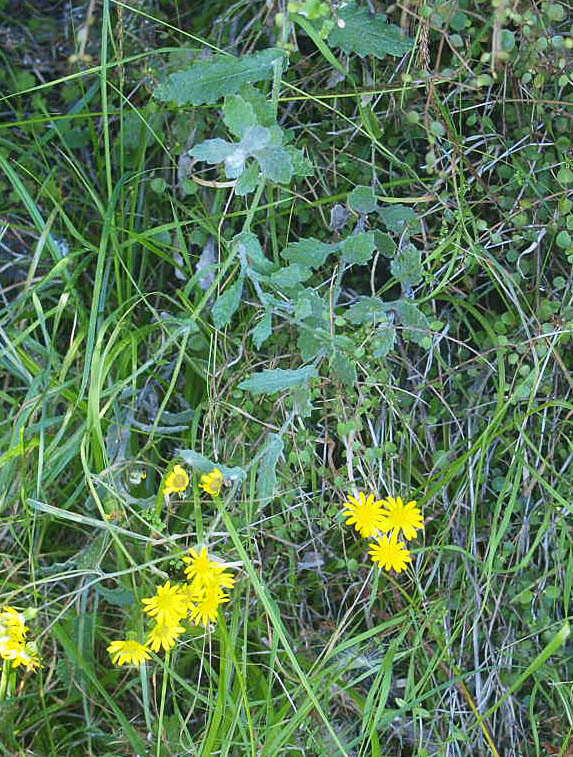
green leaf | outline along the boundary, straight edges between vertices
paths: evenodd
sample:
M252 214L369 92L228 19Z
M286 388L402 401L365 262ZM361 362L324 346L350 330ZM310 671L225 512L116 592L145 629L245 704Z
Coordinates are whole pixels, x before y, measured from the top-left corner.
M280 254L292 263L296 263L316 269L323 265L329 255L338 248L338 244L327 244L312 237L307 239L302 239L297 242L289 244Z
M419 226L419 221L417 216L413 209L407 206L398 204L384 207L379 210L380 217L388 230L397 234L401 234L408 225L413 230L418 230Z
M292 160L288 150L276 142L264 148L253 153L260 166L263 173L269 180L280 183L288 183L292 177L294 172L294 168Z
M284 183L291 180L294 170L293 163L288 149L282 145L282 130L278 126L269 128L258 125L247 126L240 143L230 143L220 139L207 140L194 147L189 151L191 155L212 164L224 161L227 178L239 178L244 171L246 159L253 156L258 163L263 173L269 180ZM239 190L244 192L244 184Z
M404 299L388 303L388 307L395 311L402 326L406 327L405 335L414 342L427 349L431 346L430 328L428 320L425 316L414 303Z
M313 324L320 326L322 322L327 322L327 305L325 301L314 289L308 287L301 290L298 294L295 303L295 320L303 320L312 319Z
M257 121L254 109L252 105L246 101L239 95L234 94L226 96L223 107L223 119L228 129L238 138L242 139L249 128L256 125Z
M365 297L348 308L345 313L345 317L347 321L353 324L359 324L384 322L388 322L388 303L384 303L379 297Z
M292 388L291 395L293 404L293 408L296 413L303 418L310 417L313 409L312 402L311 392L309 384L302 384Z
M273 500L276 489L277 480L276 467L284 448L284 442L281 436L273 433L269 435L262 453L257 475L257 497L259 501L259 507L263 507Z
M240 260L243 266L263 275L267 275L273 272L276 265L265 256L257 236L251 232L244 231L238 234L232 239L232 245L237 247Z
M348 204L351 209L361 214L367 214L375 211L378 206L375 194L372 188L367 186L357 186L348 196Z
M387 258L391 258L394 256L396 249L396 244L389 234L381 232L378 230L374 231L376 247L379 252Z
M198 105L215 103L225 95L236 93L244 85L272 78L275 65L282 66L285 56L283 51L272 48L238 58L230 56L216 56L213 60L195 62L187 69L172 74L154 91L154 96L161 101L174 102L179 105Z
M211 164L215 164L225 161L237 151L237 145L220 138L206 140L194 146L189 152L191 156Z
M270 310L266 310L266 311L262 318L252 331L252 335L253 343L258 350L267 339L268 339L272 332L272 315Z
M309 267L296 263L281 268L271 275L271 282L279 289L291 289L297 287L301 283L307 280L312 275L312 271Z
M334 376L347 387L351 387L355 385L357 378L356 368L355 363L348 358L343 352L337 350L332 354L330 361L330 368Z
M297 344L300 354L303 360L308 361L313 360L318 357L322 357L326 356L332 352L332 341L330 333L323 329L302 324L300 328Z
M405 244L399 251L391 262L390 266L392 274L401 285L404 291L419 283L422 279L421 252L411 244Z
M255 162L251 162L245 169L237 180L234 189L235 194L242 197L252 193L256 188L259 181L260 171L259 165Z
M339 20L330 33L328 37L330 44L339 47L346 53L355 53L361 57L373 55L381 60L385 55L401 56L410 51L413 46L412 41L402 36L399 27L386 23L386 16L382 14L372 14L365 8L360 8L353 3L339 10Z
M376 331L372 339L372 353L374 358L379 358L384 357L390 353L394 347L395 344L396 332L395 328L389 324L380 326Z
M284 370L280 369L266 370L253 374L247 379L243 380L239 385L240 389L248 391L255 395L264 394L270 394L288 389L302 384L306 384L313 378L317 376L317 372L315 367L311 365L292 370Z
M234 481L243 481L247 478L245 470L237 466L233 467L226 466L219 462L215 462L199 453L189 449L176 449L176 456L179 457L189 466L200 473L207 473L211 471L216 467L222 472L225 478Z
M345 239L341 246L342 257L347 263L363 265L369 262L376 247L375 242L374 232L362 232Z
M302 178L314 175L314 167L311 161L304 155L302 151L288 144L285 149L288 153L292 162L294 175Z
M254 111L256 118L256 122L261 125L269 127L277 123L273 105L260 90L250 85L246 85L240 89L239 93L243 99L251 105Z
M235 283L230 286L216 301L212 309L212 316L214 325L217 329L221 329L229 324L240 303L243 289L244 277L240 276Z
M135 601L134 593L131 590L123 588L107 588L100 583L95 586L96 593L102 596L109 604L120 607L132 607Z

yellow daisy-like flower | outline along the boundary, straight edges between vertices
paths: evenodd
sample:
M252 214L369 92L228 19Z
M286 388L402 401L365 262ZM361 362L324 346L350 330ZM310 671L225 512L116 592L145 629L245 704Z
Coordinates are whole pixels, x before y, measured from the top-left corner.
M210 622L214 622L217 620L219 604L229 602L229 596L218 590L216 591L206 591L204 595L191 612L192 621L197 625L203 625L205 628Z
M6 634L11 638L19 641L23 641L29 628L25 625L24 615L14 608L10 606L5 606L0 613L0 638Z
M409 551L404 543L397 541L397 536L395 532L390 536L381 536L377 542L369 544L371 548L369 552L374 562L388 571L392 569L399 573L403 571L412 559Z
M119 640L111 643L107 648L113 663L121 666L125 664L131 664L138 665L151 657L147 646L133 640Z
M163 586L159 586L154 597L141 599L144 605L144 612L153 617L159 624L163 623L177 625L180 620L184 617L187 611L187 601L179 586L175 585L171 586L168 580Z
M410 540L416 538L416 531L423 529L423 519L420 511L415 501L410 501L405 504L401 498L388 497L381 502L384 508L382 511L383 523L382 531L387 532L391 530L398 536L402 532L406 540Z
M203 591L195 582L191 583L186 583L181 585L181 594L185 597L187 608L187 612L191 613L197 603L202 599Z
M7 659L11 660L12 666L15 668L21 665L25 666L28 671L33 671L42 666L41 665L38 654L34 647L30 644L19 644L13 651L7 658Z
M222 487L224 479L223 473L217 468L215 468L207 474L203 474L200 478L199 487L203 489L207 493L213 496L218 496Z
M193 548L188 549L189 554L183 557L183 561L189 565L184 569L189 581L197 577L202 580L210 573L212 562L208 555L208 551L206 547L202 547L200 552Z
M216 591L220 589L232 589L236 581L232 573L225 570L225 566L221 564L215 563L210 573L202 580L202 588L208 591Z
M163 491L163 493L167 495L173 493L180 493L185 491L189 485L189 477L184 468L180 465L175 465L171 473L167 475Z
M343 515L346 519L347 525L354 525L356 529L362 537L367 538L375 536L380 531L385 531L383 518L382 503L376 499L373 494L366 496L363 492L359 492L357 497L348 494L348 502L342 503L345 508Z
M175 646L179 635L185 631L184 627L176 624L158 623L150 632L147 639L147 643L153 651L157 652L162 648L167 651Z
M198 590L211 588L212 590L234 587L235 579L231 573L226 571L226 566L209 558L207 547L202 547L200 553L192 548L189 551L189 556L186 556L182 559L188 564L185 570L186 575L188 579Z
M37 650L34 643L26 642L26 636L29 629L25 624L25 615L14 608L6 605L0 612L0 658L11 661L12 667L23 666L32 671L41 666Z

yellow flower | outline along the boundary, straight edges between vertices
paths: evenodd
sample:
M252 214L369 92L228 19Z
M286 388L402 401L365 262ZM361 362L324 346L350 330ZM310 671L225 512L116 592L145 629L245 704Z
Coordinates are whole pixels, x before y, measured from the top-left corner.
M388 571L392 569L399 573L403 571L406 567L407 563L411 562L411 555L404 542L398 542L396 532L389 536L381 536L376 543L368 544L372 548L369 552L374 562Z
M199 554L193 547L189 551L189 555L183 558L184 562L188 563L185 572L188 579L198 590L210 588L214 589L223 588L232 588L235 582L233 575L225 570L227 566L210 558L206 547L202 547Z
M163 493L167 495L173 493L180 492L184 492L187 488L189 484L189 476L183 467L179 465L175 465L171 473L167 475L163 491Z
M187 563L189 567L185 568L185 572L189 580L197 577L201 580L210 573L212 562L209 557L207 547L202 547L200 552L191 547L188 551L190 554L183 557L183 561Z
M6 605L0 613L0 658L10 660L14 669L21 665L32 671L41 666L34 642L26 642L26 636L29 629L25 624L25 615L14 608Z
M191 615L193 622L197 625L201 624L206 627L209 622L217 621L218 609L221 604L229 601L229 597L220 590L215 591L206 591L203 597L191 611Z
M415 501L409 501L406 505L401 498L387 497L382 503L384 507L382 511L383 521L383 531L387 532L391 530L396 532L397 537L402 532L406 540L415 539L417 530L423 529L423 521L421 513Z
M13 651L7 658L7 659L11 660L12 666L15 668L21 665L25 666L27 670L33 671L37 668L41 666L40 660L37 652L31 644L20 644Z
M25 625L24 615L11 606L5 606L0 613L0 638L7 634L12 639L23 641L29 628Z
M219 495L224 479L223 473L217 468L215 468L208 473L201 476L199 486L201 488L207 493L215 496Z
M178 585L171 586L168 580L163 586L159 586L154 597L141 599L144 605L144 612L153 617L158 623L177 624L185 615L187 611L187 601Z
M150 658L150 654L147 646L133 640L119 640L111 643L107 648L113 663L121 666L125 664L133 664L137 665Z
M167 651L176 645L176 641L179 635L185 631L184 627L176 624L157 623L148 636L147 643L153 651L158 652L162 648Z
M375 536L380 531L386 530L384 526L383 513L380 501L376 500L372 493L367 498L363 492L359 492L357 497L350 495L348 497L348 502L343 503L345 509L342 515L347 518L347 525L354 525L356 529L362 537L367 538Z
M194 608L196 603L200 601L203 595L203 590L196 583L186 583L181 585L181 592L186 601L187 612L191 612Z

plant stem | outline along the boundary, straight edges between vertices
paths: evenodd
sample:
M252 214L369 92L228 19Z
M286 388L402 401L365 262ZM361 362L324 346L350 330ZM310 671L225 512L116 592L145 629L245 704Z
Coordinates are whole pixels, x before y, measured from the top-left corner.
M167 686L169 672L168 674L170 658L170 653L168 650L165 655L164 669L163 674L161 697L159 717L157 736L156 753L156 757L160 757L161 749L161 736L163 721L165 706Z

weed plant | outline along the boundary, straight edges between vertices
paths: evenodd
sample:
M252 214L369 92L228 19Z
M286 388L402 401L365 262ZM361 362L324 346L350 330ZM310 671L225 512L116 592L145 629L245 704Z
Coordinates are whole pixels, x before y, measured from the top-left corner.
M0 558L0 750L3 755L182 755L239 757L528 756L573 755L572 539L573 119L573 15L569 4L470 0L383 2L119 0L74 3L0 1Z

